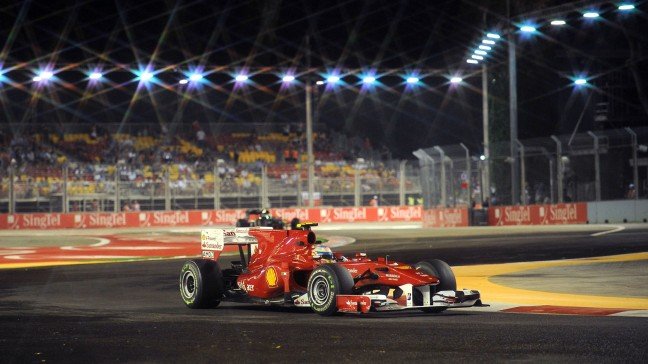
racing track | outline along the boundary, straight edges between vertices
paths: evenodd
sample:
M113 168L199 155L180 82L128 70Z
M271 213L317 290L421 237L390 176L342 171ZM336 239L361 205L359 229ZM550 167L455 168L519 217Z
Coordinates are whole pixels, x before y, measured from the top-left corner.
M190 310L184 307L177 292L177 275L183 260L157 261L0 270L0 357L2 362L61 362L80 361L103 362L127 361L200 362L297 362L374 362L379 360L418 361L434 359L458 360L603 361L645 362L648 357L648 318L638 317L515 314L471 309L451 311L438 315L428 315L414 311L362 316L319 317L309 311L245 305L225 304L215 310ZM497 277L497 282L511 287L561 292L568 292L581 287L571 279L584 281L583 294L605 296L622 306L625 299L611 296L648 298L647 276L648 227L640 225L614 233L593 237L593 231L568 231L533 233L512 229L513 235L429 236L437 232L430 230L352 230L334 233L357 237L359 242L339 249L344 252L367 251L370 255L389 254L391 259L413 262L428 257L439 257L454 265L538 261L642 253L630 263L573 264L563 267L532 266L530 271L509 273ZM626 281L614 273L638 275ZM615 285L598 291L597 285L604 286Z

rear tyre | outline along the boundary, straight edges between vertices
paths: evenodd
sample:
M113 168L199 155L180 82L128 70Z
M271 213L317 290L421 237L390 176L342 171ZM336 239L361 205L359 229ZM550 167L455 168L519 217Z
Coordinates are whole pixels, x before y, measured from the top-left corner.
M193 309L206 308L213 308L219 305L221 299L224 291L223 284L223 278L221 270L217 262L211 260L201 259L193 259L185 262L181 270L179 278L179 286L181 297L186 306Z
M440 282L436 287L436 291L451 290L456 290L456 279L452 270L448 264L441 260L433 259L432 260L422 261L414 265L415 269L420 270L424 273L438 277ZM414 305L422 305L423 299L422 295L416 288L414 291ZM422 311L430 313L438 313L446 310L446 307L437 307L435 308L423 308Z
M337 295L351 294L354 284L353 278L346 268L334 263L331 264L323 264L313 270L308 281L308 296L311 308L315 312L323 316L330 316L337 313Z

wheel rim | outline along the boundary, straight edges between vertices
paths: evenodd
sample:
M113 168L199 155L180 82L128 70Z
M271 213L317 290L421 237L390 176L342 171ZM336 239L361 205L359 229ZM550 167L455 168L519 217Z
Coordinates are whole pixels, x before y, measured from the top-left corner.
M320 277L315 278L311 287L311 292L312 300L314 304L319 306L323 305L328 302L332 293L329 281L323 276L318 276Z
M194 294L196 290L195 283L195 277L193 273L194 272L188 271L183 274L182 281L182 291L184 296L187 297L192 297Z

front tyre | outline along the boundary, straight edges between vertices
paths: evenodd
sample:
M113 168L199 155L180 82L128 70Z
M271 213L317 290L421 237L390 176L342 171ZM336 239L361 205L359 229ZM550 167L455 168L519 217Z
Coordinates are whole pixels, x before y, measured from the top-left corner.
M332 263L334 264L323 264L313 270L309 278L308 285L308 297L312 310L323 316L331 316L337 312L337 296L352 293L354 282L352 276L345 267Z
M201 259L193 259L185 262L181 270L179 278L179 286L181 297L186 306L193 309L202 308L212 308L218 306L224 292L222 272L217 262L211 260Z
M433 260L422 261L414 265L415 269L419 270L429 275L438 277L440 282L436 287L437 291L451 290L456 291L456 278L450 266L444 261L436 259L431 259ZM429 308L423 308L422 311L430 313L438 313L446 310L446 307L431 307ZM423 300L422 295L418 290L415 290L414 297L415 305L422 305Z

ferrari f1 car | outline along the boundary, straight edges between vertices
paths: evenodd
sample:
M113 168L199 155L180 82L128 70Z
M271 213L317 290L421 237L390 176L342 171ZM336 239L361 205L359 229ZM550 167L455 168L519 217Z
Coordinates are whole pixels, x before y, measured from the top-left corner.
M222 301L243 302L285 306L308 307L320 315L328 316L340 312L366 313L372 311L384 311L418 309L432 313L438 313L449 308L468 307L481 304L480 293L474 290L457 290L455 277L450 267L444 261L433 259L412 265L388 260L386 256L373 261L363 253L357 253L352 257L346 257L321 245L310 227L317 223L302 223L292 230L278 230L260 227L250 228L208 229L201 232L202 259L187 260L182 267L179 278L179 288L182 299L188 308L214 308ZM238 247L239 258L227 268L220 266L219 257L227 245Z

